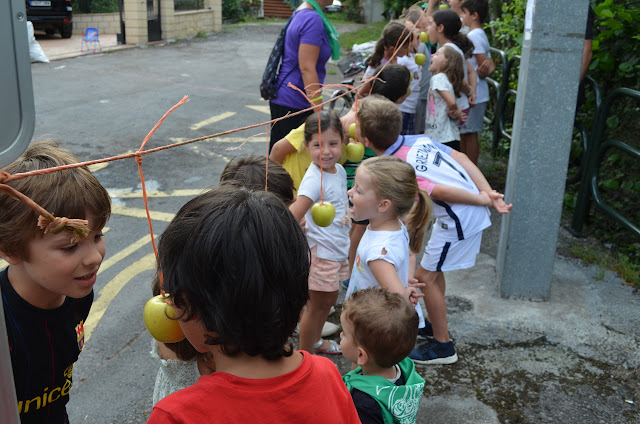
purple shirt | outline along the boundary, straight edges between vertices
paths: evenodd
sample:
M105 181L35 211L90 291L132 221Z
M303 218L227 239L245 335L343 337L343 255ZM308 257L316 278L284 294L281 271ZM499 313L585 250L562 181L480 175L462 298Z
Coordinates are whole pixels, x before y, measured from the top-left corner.
M301 72L298 63L298 53L300 44L307 44L321 47L316 67L319 83L324 83L326 72L326 64L331 55L331 50L322 19L313 9L302 9L296 12L286 32L283 60L280 69L277 83L280 87L277 97L271 101L276 104L299 110L309 108L310 104L301 93L286 86L289 82L304 91L304 85Z

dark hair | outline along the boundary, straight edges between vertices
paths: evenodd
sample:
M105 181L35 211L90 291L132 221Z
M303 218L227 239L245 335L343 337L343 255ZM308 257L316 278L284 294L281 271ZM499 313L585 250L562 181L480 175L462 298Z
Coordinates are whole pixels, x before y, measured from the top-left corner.
M281 165L274 161L263 156L258 156L250 155L248 156L241 156L233 158L225 167L220 178L220 183L225 182L234 181L243 186L253 191L264 190L277 194L288 206L294 201L294 183L290 175ZM268 169L265 168L268 160Z
M459 16L451 9L437 10L432 16L436 25L443 25L443 33L446 38L449 39L461 49L466 58L470 58L474 48L473 44L465 35L460 33L461 23Z
M385 98L379 95L371 95L366 97L361 101L361 105L357 117L362 136L367 138L371 142L375 148L384 150L391 146L397 139L401 132L402 126L402 114L396 104Z
M321 128L323 132L329 129L335 130L338 134L341 140L344 138L343 129L340 119L336 112L333 110L323 111L313 113L307 118L305 122L304 137L305 143L308 143L312 138L314 134L318 134Z
M478 17L481 23L484 23L488 14L488 0L463 0L462 5L461 3L461 8L466 9L472 14L474 13L478 13Z
M111 210L110 198L106 190L86 167L81 167L39 175L12 181L7 184L28 197L55 216L77 219L85 219L88 211L95 217L91 230L103 228L110 216ZM7 256L16 256L23 260L28 260L29 242L36 237L42 237L45 233L37 226L38 214L25 204L0 191L0 248ZM10 174L16 174L80 162L71 152L58 146L54 141L33 142L18 159L1 170Z
M372 83L371 94L378 94L383 96L395 103L400 98L407 94L408 89L410 82L411 74L407 67L397 64L387 64L382 70L378 77Z
M165 291L170 294L176 307L184 311L178 319L187 321L196 318L207 329L206 344L220 345L223 355L234 356L241 352L271 360L292 355L293 348L288 339L294 331L302 309L308 299L309 250L306 238L300 226L287 207L275 194L223 184L196 197L183 206L160 237L158 257L159 269L163 274Z
M408 356L415 346L418 330L419 319L416 311L409 301L397 293L390 292L386 289L378 287L354 291L343 305L344 316L353 326L353 336L357 344L364 348L378 366L388 368L395 365Z
M412 43L413 36L412 32L406 28L403 22L393 21L384 26L381 36L376 43L375 49L370 59L369 64L370 67L375 68L380 65L381 62L384 57L384 49L388 47L394 47L398 48L404 45Z

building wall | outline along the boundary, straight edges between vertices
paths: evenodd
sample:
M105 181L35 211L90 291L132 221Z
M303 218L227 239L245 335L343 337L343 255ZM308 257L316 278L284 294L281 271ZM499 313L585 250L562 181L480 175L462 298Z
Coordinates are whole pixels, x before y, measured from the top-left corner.
M101 13L97 14L73 14L73 35L84 35L86 28L91 27L97 27L100 34L115 34L120 32L120 17L119 13Z
M162 33L162 39L166 40L171 39L192 37L201 32L222 31L222 5L221 0L205 0L204 9L191 11L174 11L174 0L160 0L160 10ZM124 0L124 15L126 38L126 44L144 44L148 43L147 26L147 13L146 0ZM103 34L115 34L120 33L120 13L102 13L100 14L74 14L73 19L74 26L73 33L79 35L84 34L87 27L95 27Z

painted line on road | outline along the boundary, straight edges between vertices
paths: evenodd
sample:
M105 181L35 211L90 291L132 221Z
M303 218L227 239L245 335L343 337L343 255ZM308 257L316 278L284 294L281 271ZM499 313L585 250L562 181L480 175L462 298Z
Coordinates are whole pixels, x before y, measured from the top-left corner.
M147 215L145 209L139 208L134 208L117 205L112 205L112 215L115 214L133 217L138 218L142 218L146 219ZM169 222L174 218L174 214L154 211L150 211L150 215L152 220L162 221Z
M190 128L192 130L197 130L201 128L230 117L235 115L237 113L233 112L226 112L219 115L214 116L205 120L192 125Z
M8 267L8 263L5 261L1 259L0 260L0 268L2 268L2 269L6 267L7 265Z
M102 318L111 302L126 284L132 279L142 272L156 268L156 261L154 253L150 253L123 270L119 274L100 290L98 299L94 301L84 326L85 336L85 343L89 340L93 331ZM148 294L151 295L150 289Z
M270 110L270 106L258 105L246 105L246 107L256 111L264 113L268 115L272 114L271 113Z
M103 261L99 269L98 274L99 275L104 271L130 255L142 247L150 243L151 239L148 234L115 254L107 259Z
M147 191L147 197L152 198L177 197L194 197L206 191L206 189L178 189L170 192L166 192L154 190ZM108 192L111 198L142 198L143 196L142 191L133 191L126 189L107 189Z

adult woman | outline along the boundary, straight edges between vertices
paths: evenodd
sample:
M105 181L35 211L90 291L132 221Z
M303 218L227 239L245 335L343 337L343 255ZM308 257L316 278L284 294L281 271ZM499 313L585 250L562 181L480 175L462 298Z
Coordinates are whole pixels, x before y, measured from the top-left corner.
M314 105L322 103L322 86L326 73L326 64L330 57L337 59L339 55L339 45L337 41L337 33L324 14L321 9L332 3L332 0L309 0L304 2L295 10L286 32L284 52L277 82L278 90L277 96L270 101L271 118L275 119L310 107L309 101L298 91L287 86L290 82L304 92L308 98L312 100ZM270 148L279 140L283 138L292 130L300 126L313 111L309 111L277 122L271 129Z

